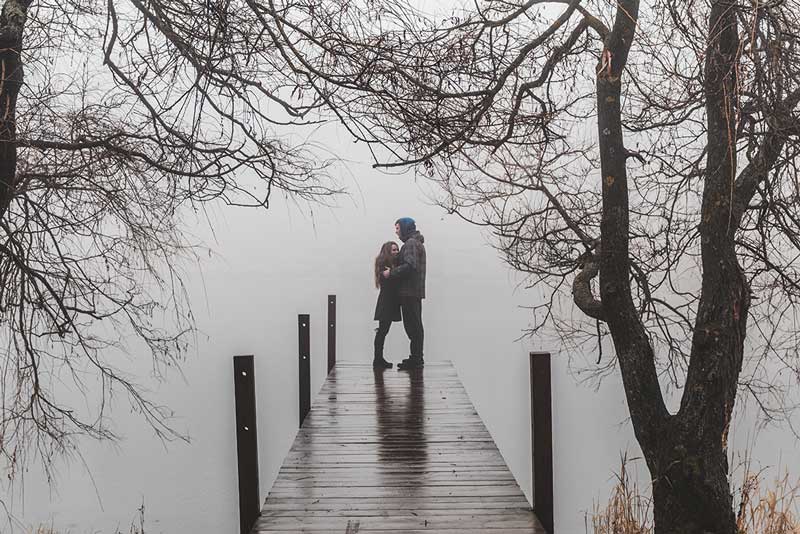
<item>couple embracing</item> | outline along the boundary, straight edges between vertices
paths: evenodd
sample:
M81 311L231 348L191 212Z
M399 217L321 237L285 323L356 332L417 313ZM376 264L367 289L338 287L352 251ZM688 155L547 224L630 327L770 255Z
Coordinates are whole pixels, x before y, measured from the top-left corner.
M417 230L414 219L406 217L397 220L395 224L395 233L403 243L401 249L393 240L384 244L375 260L375 285L380 290L376 306L374 318L379 322L374 341L374 355L373 366L379 368L391 368L392 364L384 359L383 352L385 338L393 322L402 321L410 342L410 356L398 364L398 369L404 370L421 368L424 364L423 355L423 346L424 332L422 320L422 301L425 297L426 255L423 235Z

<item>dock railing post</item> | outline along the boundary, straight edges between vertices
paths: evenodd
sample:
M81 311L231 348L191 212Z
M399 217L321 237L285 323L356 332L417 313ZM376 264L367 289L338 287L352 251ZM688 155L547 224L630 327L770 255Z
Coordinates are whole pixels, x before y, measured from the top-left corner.
M310 396L311 389L310 384L310 315L301 313L298 317L298 327L299 353L298 357L299 365L299 426L302 426L304 420L310 410L311 401Z
M255 393L254 360L252 354L233 357L234 372L235 406L239 502L240 534L249 534L257 519L260 514L259 473L256 416L256 400Z
M553 455L552 422L551 369L549 352L531 352L529 356L530 360L531 418L532 468L532 494L533 509L548 534L554 534L553 523L554 508L553 495Z
M336 295L328 295L328 329L327 348L328 352L327 363L327 372L329 375L336 363Z

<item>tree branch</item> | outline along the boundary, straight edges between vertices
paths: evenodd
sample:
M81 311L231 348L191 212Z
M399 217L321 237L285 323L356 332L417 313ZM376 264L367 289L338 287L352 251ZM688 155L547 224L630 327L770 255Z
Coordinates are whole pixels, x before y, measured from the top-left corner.
M575 277L572 287L573 300L577 307L588 316L601 321L607 321L602 302L594 296L591 287L591 281L599 274L600 268L600 245L598 243L594 251L588 251L578 259L580 271Z

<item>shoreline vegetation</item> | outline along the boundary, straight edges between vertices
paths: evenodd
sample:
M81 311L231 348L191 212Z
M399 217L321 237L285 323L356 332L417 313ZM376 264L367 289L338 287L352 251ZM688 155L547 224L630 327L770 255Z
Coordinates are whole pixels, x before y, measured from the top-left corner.
M769 480L769 467L754 472L750 469L749 456L742 464L744 474L739 485L734 488L734 493L737 497L737 522L738 534L800 534L800 479L792 481L789 473L785 469L783 475ZM585 526L587 534L654 534L652 500L648 489L642 489L636 481L635 462L642 458L628 458L627 453L620 457L620 468L614 474L616 481L605 504L595 503L593 511L585 515ZM108 534L145 534L145 505L143 501L127 531L117 528ZM27 530L25 534L79 534L73 530L61 531L50 525Z
M800 534L800 479L791 482L789 473L785 470L783 475L770 480L767 473L771 469L767 468L752 472L748 456L741 465L744 475L740 484L733 488L737 503L737 534ZM635 476L631 477L630 465L642 458L629 458L624 453L620 460L620 468L615 474L616 482L605 505L596 502L591 514L586 514L585 526L587 534L654 534L652 500L649 489L644 490L638 486Z
M123 530L118 527L111 532L106 533L94 532L84 534L145 534L145 505L143 501L141 506L136 509L136 514L127 530ZM54 525L46 526L41 525L33 529L26 530L24 534L79 534L78 532L70 530L57 530Z

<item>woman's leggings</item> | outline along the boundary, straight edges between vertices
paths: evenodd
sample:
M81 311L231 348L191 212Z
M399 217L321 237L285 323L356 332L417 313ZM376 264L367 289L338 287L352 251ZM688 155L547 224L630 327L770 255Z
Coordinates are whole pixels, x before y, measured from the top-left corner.
M374 360L379 360L383 358L383 354L385 338L389 331L391 326L392 321L379 321L379 325L376 331L374 342Z

